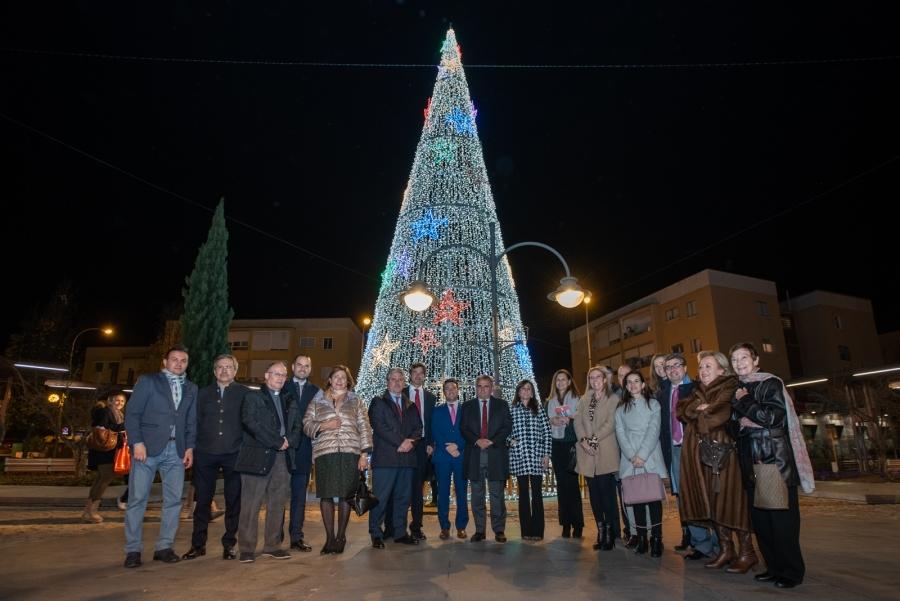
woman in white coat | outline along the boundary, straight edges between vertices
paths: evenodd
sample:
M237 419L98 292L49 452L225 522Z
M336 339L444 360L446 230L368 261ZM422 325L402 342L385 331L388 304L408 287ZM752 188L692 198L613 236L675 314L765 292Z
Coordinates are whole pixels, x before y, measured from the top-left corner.
M638 470L657 474L662 478L667 476L659 440L660 422L660 405L650 394L643 376L640 372L634 371L626 375L624 385L625 389L615 415L616 435L621 453L619 473L620 480L633 475ZM648 545L646 517L648 507L651 521L650 553L652 557L660 557L662 553L662 501L633 505L638 535L638 543L634 550L637 554L647 553Z

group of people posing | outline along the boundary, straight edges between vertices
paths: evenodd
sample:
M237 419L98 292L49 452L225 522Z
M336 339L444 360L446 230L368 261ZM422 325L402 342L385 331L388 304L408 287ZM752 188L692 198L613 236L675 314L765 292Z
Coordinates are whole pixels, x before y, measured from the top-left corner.
M215 384L199 389L184 378L189 354L182 346L168 350L161 373L139 377L123 420L134 457L125 521L126 567L141 566L143 515L156 471L163 480L162 518L153 559L170 563L205 555L211 504L219 471L224 475L225 527L222 558L255 562L260 505L267 505L262 557L289 559L291 550L310 552L303 530L307 488L313 467L326 538L321 554L343 553L354 493L371 468L373 493L380 501L367 515L372 548L385 549L385 540L412 546L423 540L423 484L436 479L439 537L485 541L488 532L486 495L490 497L490 528L497 543L507 542L504 489L510 475L516 476L522 539L536 541L544 538L543 479L554 465L562 537L582 538L584 524L578 475L584 476L598 535L593 549L612 550L618 538L636 553L662 554L662 500L626 506L621 500L621 480L646 471L669 479L681 516L684 537L676 548L689 559L709 558L706 566L744 574L758 563L750 532L754 530L768 570L754 577L787 589L803 581L804 567L799 545L798 486L811 490L812 474L789 395L777 377L759 372L759 358L752 344L742 342L731 349L730 360L717 351L699 353L699 383L686 376L686 361L680 353L655 357L649 383L635 365L591 367L584 396L580 396L568 370L556 371L547 403L541 402L531 381L518 382L512 402L498 398L492 377L482 374L475 381L475 398L461 403L459 382L451 377L443 380L441 402L425 387L426 365L416 362L407 373L398 367L388 370L385 392L366 403L354 393L352 375L346 366L333 366L322 391L310 382L311 358L299 354L290 366L278 360L270 364L258 391L234 382L238 360L225 354L214 359ZM185 469L192 466L196 497L191 548L180 557L172 548L178 524ZM775 465L787 490L785 509L755 507L756 465ZM289 506L289 550L284 548L285 506ZM456 511L451 529L450 492L454 490ZM475 528L468 536L470 506Z

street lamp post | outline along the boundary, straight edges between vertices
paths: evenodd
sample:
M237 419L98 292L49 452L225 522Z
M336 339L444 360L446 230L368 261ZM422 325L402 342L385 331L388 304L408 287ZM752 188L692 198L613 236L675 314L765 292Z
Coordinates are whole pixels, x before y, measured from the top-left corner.
M557 250L543 243L531 241L521 242L510 246L502 253L497 253L496 240L496 223L492 221L489 225L490 239L490 256L486 255L478 249L468 245L463 245L466 249L479 255L488 263L491 281L490 286L491 301L492 355L495 383L497 387L501 386L499 323L499 296L497 274L497 268L505 255L517 248L531 246L542 248L554 254L563 266L566 275L560 281L560 286L548 295L548 299L558 302L563 307L574 308L584 300L587 292L578 284L577 278L572 277L568 264ZM425 282L417 279L402 295L403 302L412 310L419 312L427 310L435 299L435 295L429 291ZM440 251L435 251L421 263L427 268L427 263L435 253Z
M83 334L93 331L100 331L107 336L111 336L114 332L113 328L109 327L91 327L84 329L76 334L72 341L68 363L68 375L64 391L58 401L57 437L62 437L62 430L63 412L65 404L68 400L69 391L72 383L74 366L73 367L74 355L77 341ZM55 457L56 447L54 445L53 452Z
M68 364L69 378L71 380L73 376L73 363L76 344L79 337L88 332L93 331L100 331L109 336L113 334L114 332L113 328L107 327L90 327L78 332L73 339L71 346Z
M368 316L362 320L363 326L361 342L361 360L364 353L366 339L366 335L369 327L372 321Z
M590 295L586 295L583 302L585 310L586 341L587 349L587 369L590 370L592 363L592 352L590 338L589 313L589 305L592 299Z

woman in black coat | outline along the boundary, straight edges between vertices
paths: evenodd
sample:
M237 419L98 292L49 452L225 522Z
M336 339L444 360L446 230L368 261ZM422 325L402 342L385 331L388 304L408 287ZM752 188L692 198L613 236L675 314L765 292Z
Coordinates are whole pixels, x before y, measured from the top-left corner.
M97 476L90 490L81 521L88 523L102 523L103 519L98 512L103 494L114 477L113 465L117 449L123 447L124 437L118 433L116 445L113 449L106 451L88 450L88 469L97 471ZM123 409L126 401L126 395L120 393L109 396L106 402L101 401L91 410L91 421L92 429L97 427L104 428L113 432L120 433L125 430Z

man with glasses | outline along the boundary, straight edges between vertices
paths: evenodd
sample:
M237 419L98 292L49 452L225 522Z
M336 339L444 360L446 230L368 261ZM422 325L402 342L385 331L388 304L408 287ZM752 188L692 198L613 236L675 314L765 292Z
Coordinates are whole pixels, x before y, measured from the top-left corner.
M667 379L661 386L658 399L661 409L660 441L666 466L669 472L672 495L678 496L680 488L680 469L682 445L684 436L684 426L676 416L676 409L679 399L686 398L693 392L695 384L686 373L686 361L682 353L673 353L666 356L664 365ZM674 549L680 552L692 547L693 551L684 557L688 559L697 560L717 552L716 540L706 528L690 525L682 521L682 540Z
M235 467L241 474L241 505L238 540L240 551L240 562L249 563L255 560L259 514L262 501L266 499L266 512L264 542L262 556L277 559L286 559L292 556L282 548L285 507L290 498L290 471L293 467L294 454L286 451L298 443L300 434L300 420L288 420L288 407L281 393L288 375L287 365L282 361L275 361L269 365L264 375L265 383L259 390L252 390L245 396L242 409L243 439Z
M206 545L212 505L219 469L224 475L225 514L225 532L222 537L223 559L230 560L237 558L235 550L241 503L241 475L234 469L242 439L242 403L248 388L234 382L239 361L232 355L224 354L214 358L214 383L199 390L197 401L197 441L194 453L193 482L196 493L191 548L181 559L190 560L206 554Z

